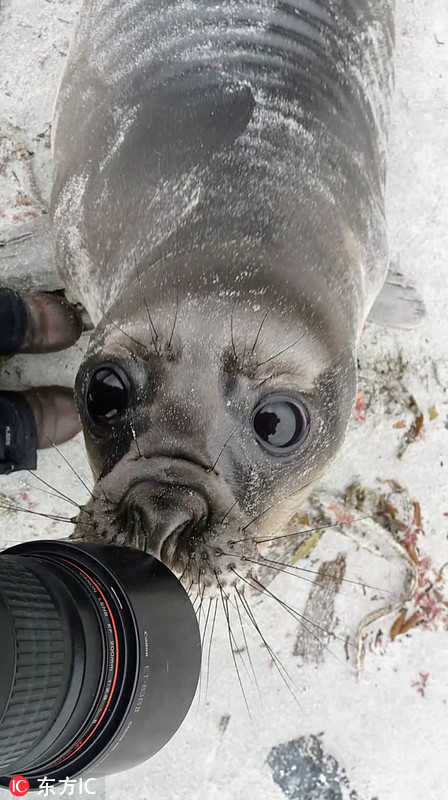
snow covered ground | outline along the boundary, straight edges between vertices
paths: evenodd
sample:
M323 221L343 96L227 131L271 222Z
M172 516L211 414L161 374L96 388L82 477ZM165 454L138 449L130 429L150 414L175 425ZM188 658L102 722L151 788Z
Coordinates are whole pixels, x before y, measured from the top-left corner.
M244 800L248 798L330 800L445 800L448 790L445 760L448 744L448 585L448 446L448 7L445 0L397 0L397 85L389 165L388 216L393 257L418 286L429 311L424 325L415 332L391 332L368 324L360 351L360 394L345 446L308 511L309 521L341 517L344 497L356 518L374 512L376 522L358 522L351 539L337 529L324 534L303 565L315 569L344 550L347 558L346 578L389 589L381 595L345 582L328 625L335 634L327 647L316 646L297 621L267 598L254 604L257 621L296 684L296 703L255 635L247 635L263 701L258 696L240 659L251 715L247 711L238 685L222 614L215 632L207 697L204 680L186 721L168 746L146 764L98 783L98 795L113 800L129 793L141 800ZM49 136L53 102L80 4L79 0L0 0L0 234L43 211L51 190ZM1 389L57 383L71 385L87 342L83 341L59 355L10 359L0 374ZM72 515L75 509L45 493L45 487L29 474L0 479L0 497L30 510ZM70 525L0 509L0 548L29 538L68 537ZM58 454L50 450L40 454L38 475L80 503L86 499L86 490ZM312 609L310 585L297 576L278 575L270 589L296 607ZM391 612L362 631L364 658L358 677L345 634L355 639L365 615L393 600ZM80 435L61 449L85 481L91 480ZM404 603L406 572L413 564L419 581L411 599ZM395 535L404 545L405 557L387 550Z

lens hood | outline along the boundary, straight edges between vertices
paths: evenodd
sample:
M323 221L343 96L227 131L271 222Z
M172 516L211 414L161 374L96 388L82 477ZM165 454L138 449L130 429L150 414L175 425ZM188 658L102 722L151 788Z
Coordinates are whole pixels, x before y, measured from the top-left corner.
M13 774L27 775L31 790L38 789L43 777L56 781L81 776L98 777L126 770L150 758L165 745L181 725L196 692L201 662L201 641L195 611L182 585L166 566L148 554L129 547L64 540L45 540L24 543L0 552L0 786L7 787Z

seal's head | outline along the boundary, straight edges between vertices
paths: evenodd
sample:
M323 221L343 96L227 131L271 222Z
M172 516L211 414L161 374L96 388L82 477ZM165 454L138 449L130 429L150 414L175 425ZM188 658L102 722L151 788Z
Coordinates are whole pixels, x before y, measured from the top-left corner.
M244 574L275 547L284 555L290 539L274 539L337 452L343 438L355 395L355 359L338 322L338 307L323 314L318 302L275 289L250 271L219 280L210 272L207 281L186 284L185 276L172 269L151 288L136 274L125 296L114 303L96 329L75 386L90 462L97 481L92 498L81 514L74 536L142 547L160 559L188 584L197 584L198 574L209 589L235 581L235 573Z

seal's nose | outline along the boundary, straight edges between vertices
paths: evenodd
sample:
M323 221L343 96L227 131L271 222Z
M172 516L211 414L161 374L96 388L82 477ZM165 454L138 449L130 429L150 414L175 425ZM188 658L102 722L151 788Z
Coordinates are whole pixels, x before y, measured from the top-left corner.
M173 561L180 539L184 545L194 544L208 516L208 503L200 493L187 486L165 485L151 481L142 481L132 487L126 496L124 512L135 533L144 533L147 545L147 551L168 565Z

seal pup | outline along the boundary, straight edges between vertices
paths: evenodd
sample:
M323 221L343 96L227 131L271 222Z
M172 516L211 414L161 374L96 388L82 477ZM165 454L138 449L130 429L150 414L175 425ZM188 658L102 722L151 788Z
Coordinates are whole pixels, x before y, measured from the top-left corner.
M83 303L96 327L75 385L90 464L97 481L91 499L81 512L73 537L122 543L146 549L166 563L187 584L212 594L263 570L264 559L280 554L285 562L295 541L276 536L333 460L341 446L355 399L357 342L377 297L382 297L379 321L412 324L421 312L411 296L412 315L387 302L388 253L384 206L386 148L393 77L393 0L224 0L218 3L162 0L89 0L84 4L58 97L53 131L54 181L51 207L57 262L70 298Z

